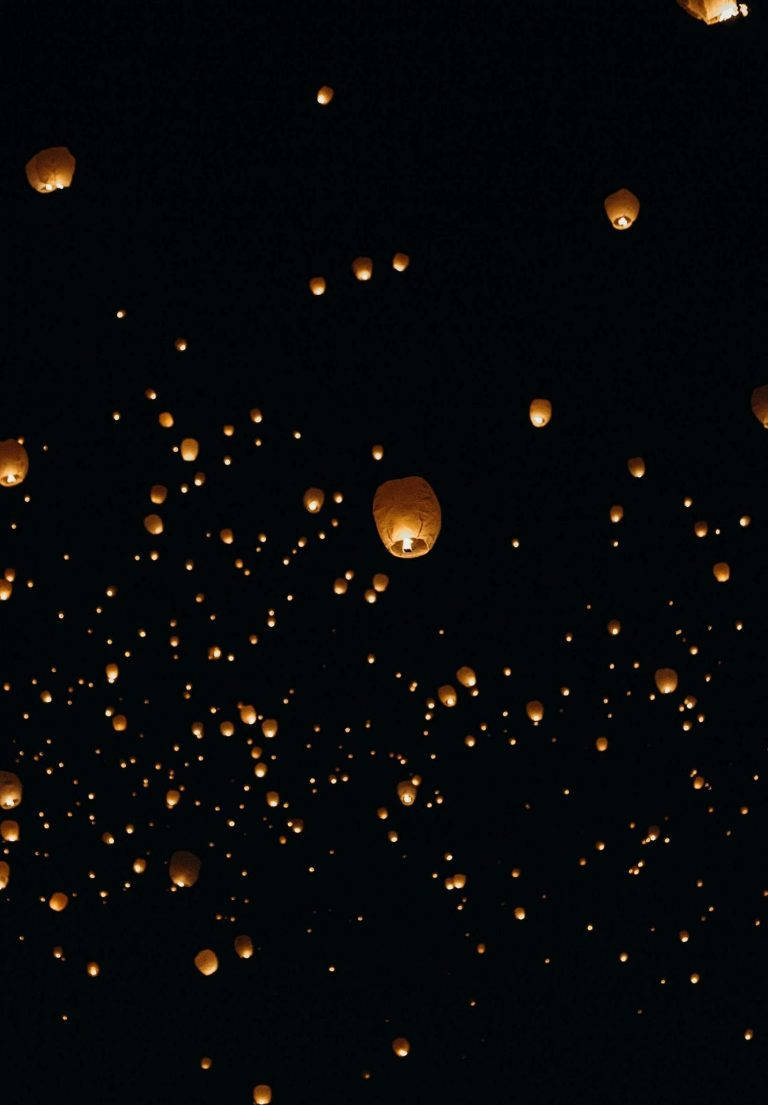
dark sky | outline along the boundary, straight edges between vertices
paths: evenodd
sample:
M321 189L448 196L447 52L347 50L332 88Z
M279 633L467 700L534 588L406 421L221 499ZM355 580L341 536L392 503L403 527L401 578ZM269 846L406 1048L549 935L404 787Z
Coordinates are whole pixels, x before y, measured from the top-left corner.
M1 570L15 569L12 595L0 605L0 767L23 780L19 842L0 842L11 876L0 896L0 967L8 1102L252 1103L255 1084L270 1084L275 1105L320 1101L425 1103L758 1101L766 1071L766 974L766 490L768 437L749 408L752 389L765 383L765 8L710 28L670 0L629 3L335 4L200 3L3 5L3 388L0 439L23 437L30 464L23 486L0 490ZM392 558L377 536L370 505L379 483L411 474L428 479L442 507L442 532L428 557ZM47 197L28 187L23 167L39 149L63 145L77 157L71 188ZM624 187L641 201L635 226L614 232L602 201ZM167 860L179 848L203 859L196 886L172 891ZM274 740L240 721L242 703L280 724ZM552 401L552 423L534 430L527 409L537 395ZM202 947L217 951L219 971L203 978L192 961ZM659 667L679 672L675 694L653 697ZM325 507L315 518L301 507L306 487L325 489ZM418 801L404 809L395 786L420 775ZM428 706L444 683L459 688L456 707ZM377 571L391 580L374 605L362 598ZM172 451L185 436L201 443L194 465ZM477 671L476 697L456 683L461 664ZM355 281L351 262L372 257L373 279ZM249 933L255 955L239 960L232 939ZM165 532L152 538L141 520L159 512ZM536 727L524 711L533 698L546 708ZM70 897L61 914L46 905L57 889ZM343 597L331 589L346 570L355 573ZM639 455L647 473L633 480L626 461ZM169 488L164 505L151 506L151 485ZM391 1052L398 1035L412 1044L404 1060ZM411 257L405 273L390 266L395 251ZM724 560L732 576L718 584L711 568ZM307 290L317 274L328 282L323 297Z

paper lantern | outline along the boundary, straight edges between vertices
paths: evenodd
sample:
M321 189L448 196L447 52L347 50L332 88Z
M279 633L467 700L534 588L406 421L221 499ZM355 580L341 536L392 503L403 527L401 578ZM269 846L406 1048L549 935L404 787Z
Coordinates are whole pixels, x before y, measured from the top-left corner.
M674 692L677 688L678 682L677 672L673 669L667 668L657 669L654 676L656 685L660 693L667 694Z
M470 689L476 685L476 673L471 667L463 666L456 671L456 677L460 684Z
M631 475L636 478L642 478L645 473L645 463L643 457L632 457L627 462L628 469Z
M367 257L358 257L353 261L352 268L355 277L360 281L367 281L371 279L372 275L373 263L371 258Z
M613 227L618 230L625 230L631 227L637 218L640 205L636 196L626 189L621 189L606 197L604 204L606 213Z
M730 576L730 566L725 562L719 562L713 565L713 575L718 582L725 582L729 580Z
M177 789L169 789L166 793L166 806L170 809L174 808L180 800L181 794Z
M395 1055L401 1058L408 1056L410 1049L410 1042L405 1038L399 1037L392 1040L392 1049Z
M112 662L105 665L105 671L106 677L109 683L113 683L117 680L119 673L119 668L117 663Z
M163 503L167 496L167 488L163 485L153 485L150 491L150 498L153 504L159 505Z
M303 504L306 510L310 513L315 513L319 512L323 505L325 496L323 491L318 488L311 487L304 492L303 499Z
M751 408L756 418L760 421L764 428L768 428L768 385L764 385L754 389L751 396Z
M75 169L75 158L66 147L52 147L41 151L31 158L26 167L26 175L31 186L39 193L48 193L70 187Z
M387 589L389 582L389 577L384 573L377 573L372 577L372 582L374 590L379 593L383 593Z
M177 338L174 342L174 346L177 351L181 352L187 350L187 340L183 338Z
M610 512L610 519L612 523L619 523L623 518L623 506L616 504L611 507Z
M65 893L61 892L56 892L52 894L48 904L51 910L57 912L61 912L67 907L69 899Z
M615 636L619 634L621 630L621 622L617 619L613 619L607 623L607 629L610 634Z
M314 277L309 280L309 286L311 293L315 296L320 296L324 294L326 289L326 280L322 277Z
M413 476L386 482L377 489L373 502L373 514L379 535L386 548L394 557L408 558L423 556L431 550L440 532L441 524L441 511L439 503L430 485L420 477Z
M162 518L156 514L149 514L144 519L144 526L148 533L154 535L158 535L162 533L164 528Z
M182 440L180 448L182 459L188 462L193 461L197 458L199 450L199 444L197 440L193 438L186 438Z
M710 25L721 23L740 15L747 16L749 7L743 3L738 3L733 0L678 0L678 4L692 16Z
M240 935L235 938L234 943L235 951L240 958L247 959L251 958L253 954L253 944L249 935Z
M402 804L408 806L413 804L417 796L417 787L410 781L403 781L397 784L397 794Z
M198 879L201 866L201 861L195 854L188 851L180 850L172 854L169 863L169 874L173 883L180 888L186 888L194 886Z
M5 861L0 861L0 890L5 889L8 885L10 878L10 865Z
M538 724L542 720L544 712L544 706L539 700L532 700L526 704L526 713L528 717L534 724Z
M267 1084L260 1084L255 1086L253 1092L253 1099L254 1105L270 1105L272 1098L272 1094L271 1087Z
M23 445L13 439L0 442L0 485L7 487L15 486L23 481L27 474L29 465L28 455Z
M401 272L405 271L408 267L410 263L410 258L406 253L397 252L392 259L392 266L396 271Z
M203 949L198 952L194 958L195 965L202 975L209 976L216 972L218 968L218 959L215 953L210 949Z
M330 103L334 95L334 89L327 85L320 88L317 93L317 100L318 104L325 106Z
M457 702L457 693L454 687L450 685L442 685L438 691L438 696L442 704L447 707L454 707Z
M10 843L18 841L19 837L19 823L14 820L8 819L0 822L0 836L4 842Z
M537 428L541 428L547 425L551 419L552 411L552 406L549 400L541 398L536 398L531 401L529 409L529 417L533 426Z
M0 808L5 809L13 809L19 806L22 800L22 784L18 776L12 772L0 771Z

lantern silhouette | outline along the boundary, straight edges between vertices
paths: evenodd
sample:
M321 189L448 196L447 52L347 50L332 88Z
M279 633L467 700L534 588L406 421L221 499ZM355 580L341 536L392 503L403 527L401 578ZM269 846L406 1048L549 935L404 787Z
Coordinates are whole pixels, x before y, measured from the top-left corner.
M413 476L385 482L376 491L373 502L373 513L379 535L386 548L394 557L408 558L423 556L431 550L439 534L441 526L441 512L439 503L430 485L420 477Z
M748 15L747 5L743 3L738 3L733 0L678 0L679 5L692 16L710 25L724 22L739 15Z
M751 408L756 418L760 421L764 428L768 428L768 385L764 385L754 389L751 396Z
M0 485L7 487L15 486L23 481L28 471L29 464L28 455L23 445L13 439L0 442Z
M621 189L606 197L604 204L606 213L613 227L618 230L625 230L631 227L637 218L640 206L638 199L633 193L626 189Z
M26 173L29 183L38 192L44 194L70 187L75 169L75 158L66 147L53 147L42 150L29 160L26 166Z
M531 401L529 409L529 417L533 426L537 428L541 428L547 425L551 419L552 411L552 406L549 400L541 398L536 398Z
M660 693L667 694L674 692L677 688L678 682L677 672L673 669L667 668L657 669L654 676L656 685Z
M201 861L195 854L188 851L180 850L173 853L169 862L169 874L173 883L180 888L192 887L198 880L201 865Z

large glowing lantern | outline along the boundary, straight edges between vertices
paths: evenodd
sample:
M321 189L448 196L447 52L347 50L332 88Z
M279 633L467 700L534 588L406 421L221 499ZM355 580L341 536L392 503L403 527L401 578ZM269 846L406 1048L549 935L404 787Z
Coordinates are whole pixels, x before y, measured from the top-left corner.
M528 717L534 724L538 724L543 719L544 711L544 705L538 700L532 700L526 704L526 713Z
M439 503L430 485L420 477L413 476L385 482L377 489L373 502L373 515L379 535L386 548L393 556L407 558L423 556L431 550L439 534L441 526L441 511Z
M655 683L660 693L667 694L674 692L678 684L678 678L677 673L674 669L666 668L662 668L655 671Z
M626 189L621 189L605 197L604 205L606 213L613 227L618 230L625 230L631 227L636 220L638 216L640 206L639 201L633 193Z
M0 771L0 808L5 809L12 809L18 807L22 799L22 785L20 779L16 774L4 771Z
M535 398L530 402L529 413L529 417L533 426L537 428L541 428L547 425L551 419L552 411L552 406L549 400L541 398Z
M47 193L66 188L70 186L75 170L75 158L66 147L53 147L41 151L29 160L26 166L26 175L31 186L40 193Z
M28 471L29 463L26 449L13 438L0 442L0 485L7 487L15 486L23 481Z
M744 16L748 15L748 6L743 3L738 3L733 0L678 0L679 5L692 16L703 21L709 25L720 23L736 17L740 14Z
M463 666L457 670L456 675L457 680L464 686L468 688L473 688L476 684L477 680L475 671L471 667Z
M764 385L754 389L751 396L751 408L756 418L760 421L764 428L768 429L768 385Z
M271 1087L267 1084L259 1084L253 1088L253 1099L254 1105L270 1105L272 1098L272 1094Z
M181 850L173 853L169 862L169 872L172 882L179 887L191 887L196 883L199 876L201 861L196 855L188 851Z

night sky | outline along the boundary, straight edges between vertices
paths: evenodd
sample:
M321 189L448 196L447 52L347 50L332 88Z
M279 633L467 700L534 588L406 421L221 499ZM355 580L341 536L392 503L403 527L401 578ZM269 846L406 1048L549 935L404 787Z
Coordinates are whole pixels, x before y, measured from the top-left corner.
M767 383L765 6L710 27L675 3L356 3L116 3L4 4L2 169L4 378L0 439L22 441L30 467L20 486L0 487L0 771L18 775L24 794L0 826L0 960L4 1103L252 1104L317 1102L494 1104L760 1101L768 1069L768 802L767 433L750 407L753 390ZM426 479L440 504L443 527L427 556L391 556L373 522L372 500L379 485L411 475ZM36 152L62 145L77 159L70 187L39 195L24 174ZM602 206L620 188L640 200L636 222L617 233ZM201 860L194 886L174 886L168 861L180 849ZM528 413L533 398L551 401L551 422L535 428ZM206 977L194 963L203 948L215 952L219 969ZM675 670L676 689L661 695L654 673ZM325 492L317 514L302 505L308 487ZM357 257L373 260L371 280L354 278ZM179 453L184 438L200 444L191 463ZM240 958L233 942L245 934L254 954ZM397 795L403 781L416 789L409 807Z

